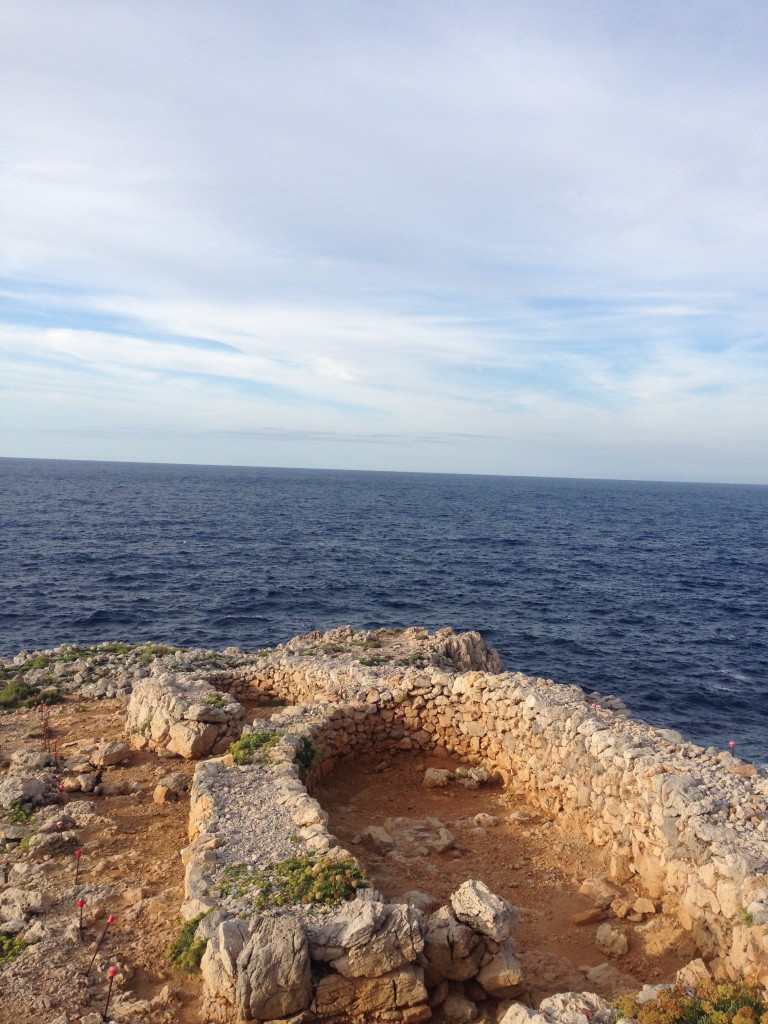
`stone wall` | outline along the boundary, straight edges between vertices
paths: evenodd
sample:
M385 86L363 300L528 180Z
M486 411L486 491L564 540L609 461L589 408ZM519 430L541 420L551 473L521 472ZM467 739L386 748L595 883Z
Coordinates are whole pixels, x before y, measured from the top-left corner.
M481 767L568 830L577 832L605 853L613 877L620 883L633 878L665 912L675 915L691 935L716 974L768 984L768 780L751 765L743 764L729 754L683 742L678 735L626 718L611 702L588 697L578 688L500 671L498 657L477 635L411 630L387 637L344 629L294 639L244 665L206 674L207 682L243 701L282 701L289 705L260 725L283 736L265 764L239 768L226 758L198 765L192 794L191 843L187 851L187 916L215 908L200 926L210 941L204 967L213 1018L227 1004L256 1015L252 983L239 980L266 967L253 950L264 945L263 924L237 922L238 906L211 894L229 864L248 861L257 864L299 852L346 857L325 827L325 813L306 791L295 760L301 742L308 741L321 757L320 771L328 772L343 759L402 750L445 751L467 764ZM175 748L186 757L225 747L225 734L197 746L186 734L197 736L205 717L205 682L181 677L137 683L129 719L129 734L173 751L172 726L184 723L186 740ZM387 992L392 1020L417 1020L421 989L431 983L422 952L390 969L407 972L365 989L373 1003ZM275 942L318 958L309 923L300 913L279 913ZM326 1007L357 1006L364 984L339 971ZM414 925L427 948L429 931L452 928L432 915ZM498 954L485 938L473 978ZM239 703L226 720L227 738L240 730ZM301 999L319 1002L316 988L309 998L301 981ZM401 920L383 908L381 920ZM350 944L337 953L351 957ZM162 724L154 725L160 704Z
M259 873L270 865L307 855L334 872L355 861L326 830L327 815L305 789L296 759L305 741L333 734L343 708L328 706L286 709L277 721L258 724L282 737L264 753L261 764L235 765L231 755L202 762L196 768L191 793L189 846L181 853L186 866L184 915L188 920L204 912L196 936L208 940L201 967L205 988L205 1013L211 1020L274 1020L310 1009L320 1019L359 1018L417 1023L431 1018L430 994L440 987L449 993L451 982L476 981L488 995L506 999L520 993L522 976L512 935L518 912L479 881L465 881L445 907L424 905L431 899L415 892L405 902L389 903L375 890L362 887L351 901L331 906L297 905L254 912L254 897L264 884Z
M516 674L493 674L486 671L452 672L444 667L383 664L375 667L337 666L329 655L299 655L295 646L270 652L257 667L236 670L232 693L259 694L293 703L333 703L327 716L311 730L313 741L324 747L327 771L340 759L372 750L442 748L468 763L482 765L567 829L577 831L606 852L612 876L622 883L633 876L666 911L675 914L719 974L768 983L768 780L751 765L744 765L729 754L681 742L678 736L627 718L598 703L590 703L582 690Z
M129 702L125 729L131 746L137 749L165 749L184 758L195 758L221 753L241 734L245 710L225 692L218 691L204 679L191 674L175 674L159 672L135 681Z

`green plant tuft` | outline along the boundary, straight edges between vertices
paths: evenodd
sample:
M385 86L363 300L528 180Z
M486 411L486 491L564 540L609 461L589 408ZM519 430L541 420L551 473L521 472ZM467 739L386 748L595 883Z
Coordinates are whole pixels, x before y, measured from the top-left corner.
M35 815L34 811L24 809L22 799L17 799L11 806L6 815L6 821L13 824L26 824L32 821Z
M0 968L23 951L27 944L18 937L0 934Z
M230 864L212 890L225 896L232 895L240 898L252 892L252 909L257 912L271 908L310 904L332 905L349 899L360 889L370 887L353 860L330 861L310 855L293 855L282 861L272 863L260 870L255 870L251 864Z
M183 925L167 949L166 954L173 965L191 974L199 971L201 960L207 945L207 939L195 939L195 933L200 922L211 911L207 911L198 915Z
M49 705L59 703L64 699L58 690L39 684L27 684L19 674L8 679L0 691L0 709L10 709L23 707L27 708L42 700Z
M217 691L208 695L205 699L204 703L213 707L222 708L231 703L231 699L229 696Z
M241 765L262 764L266 762L266 752L277 744L281 738L281 733L264 730L245 733L240 739L232 743L228 751L233 757L236 764Z
M306 737L302 737L300 746L295 756L295 761L299 765L302 778L304 778L308 775L322 762L324 751L322 746L315 747L311 741Z

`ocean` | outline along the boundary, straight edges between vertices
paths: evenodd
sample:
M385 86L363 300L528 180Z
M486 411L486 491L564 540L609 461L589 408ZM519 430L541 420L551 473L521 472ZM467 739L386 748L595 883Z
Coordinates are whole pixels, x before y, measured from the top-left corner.
M422 626L477 630L501 653L505 667L621 697L635 716L721 750L735 740L737 756L768 762L768 487L428 474L245 468L0 459L0 654L101 640L144 641L215 648L272 646L299 633L348 623L357 628Z

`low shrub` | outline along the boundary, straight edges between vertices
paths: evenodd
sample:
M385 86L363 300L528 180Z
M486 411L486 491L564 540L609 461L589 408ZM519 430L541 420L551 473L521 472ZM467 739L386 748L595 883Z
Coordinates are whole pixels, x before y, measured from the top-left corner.
M0 968L23 951L27 944L18 937L0 934Z
M23 806L23 801L17 798L6 813L6 821L12 824L26 824L33 820L35 813L33 810L26 810Z
M264 730L244 734L241 738L230 745L229 752L233 757L236 764L240 765L261 764L266 762L266 752L278 743L282 735L281 733Z
M368 888L368 883L353 860L329 861L309 855L294 855L282 861L270 864L254 876L252 883L254 894L253 907L256 912L269 908L305 904L333 905L349 899L361 888Z
M272 863L259 870L246 863L230 865L222 874L212 891L225 896L244 897L251 893L253 910L257 912L270 908L312 904L333 905L352 898L359 889L368 888L369 884L353 860L330 861L307 854L291 856L282 861Z
M207 945L207 939L195 939L195 933L200 922L211 911L206 911L196 916L181 927L175 938L167 948L166 955L173 965L191 974L199 971L201 960Z
M306 737L302 737L300 746L295 756L295 761L299 765L302 778L304 778L308 775L321 763L324 751L321 746L315 747L311 741Z
M0 709L27 708L42 700L49 705L61 703L64 699L57 689L50 688L42 684L27 684L19 674L8 679L0 690Z
M623 997L614 1004L614 1014L616 1018L625 1017L636 1018L639 1024L768 1024L768 1006L764 992L743 982L732 982L722 983L708 982L693 989L677 986L660 992L656 999L641 1006L631 997Z

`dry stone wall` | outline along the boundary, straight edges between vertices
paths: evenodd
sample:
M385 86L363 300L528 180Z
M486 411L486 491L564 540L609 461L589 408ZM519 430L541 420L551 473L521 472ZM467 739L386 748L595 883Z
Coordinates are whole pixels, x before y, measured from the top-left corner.
M241 701L286 702L265 727L281 735L263 764L238 767L227 757L199 764L193 782L189 848L184 852L187 874L186 916L212 910L199 927L209 942L203 965L212 1019L224 1020L234 1006L245 1019L291 1014L280 993L258 989L257 978L269 969L281 976L279 949L297 963L293 1001L329 1017L339 1013L388 1013L391 1020L422 1020L426 992L443 981L473 978L498 993L515 989L514 943L464 922L453 904L426 917L416 905L404 918L374 893L353 900L355 925L331 915L325 923L339 939L318 940L316 925L291 908L238 921L238 890L215 891L228 867L306 853L343 860L350 856L327 831L325 813L306 791L296 760L303 743L317 754L319 772L328 772L343 759L402 750L442 750L496 778L562 825L603 850L615 880L639 882L654 905L679 918L716 974L768 984L768 779L728 753L683 743L678 735L629 719L610 702L587 697L580 688L504 672L496 654L475 634L410 630L396 634L358 634L348 628L298 638L235 667L194 678L159 676L136 683L127 728L132 738L190 758L223 749L242 727L240 703L225 703L220 717L206 718L212 687ZM392 951L358 974L361 920L369 920L380 947ZM331 964L321 984L305 984L317 963ZM263 959L267 932L274 937L274 962Z
M221 753L241 734L244 718L244 709L227 692L217 691L208 681L193 674L168 673L160 671L134 683L128 706L126 729L130 745L136 749L165 749L184 758L196 758Z
M236 670L232 692L244 695L256 692L293 703L332 703L327 715L312 730L313 741L324 747L327 771L340 759L375 750L442 748L471 764L481 765L565 827L582 833L592 844L605 850L613 877L622 882L634 876L655 902L678 917L718 974L768 983L768 779L751 765L743 764L730 754L681 742L678 735L630 719L598 702L591 702L578 687L558 685L546 680L484 670L456 672L444 665L412 665L397 659L355 669L332 654L304 652L301 638L260 658L259 665ZM471 646L476 663L483 663L484 652L473 638ZM319 640L320 646L340 640L336 632Z

